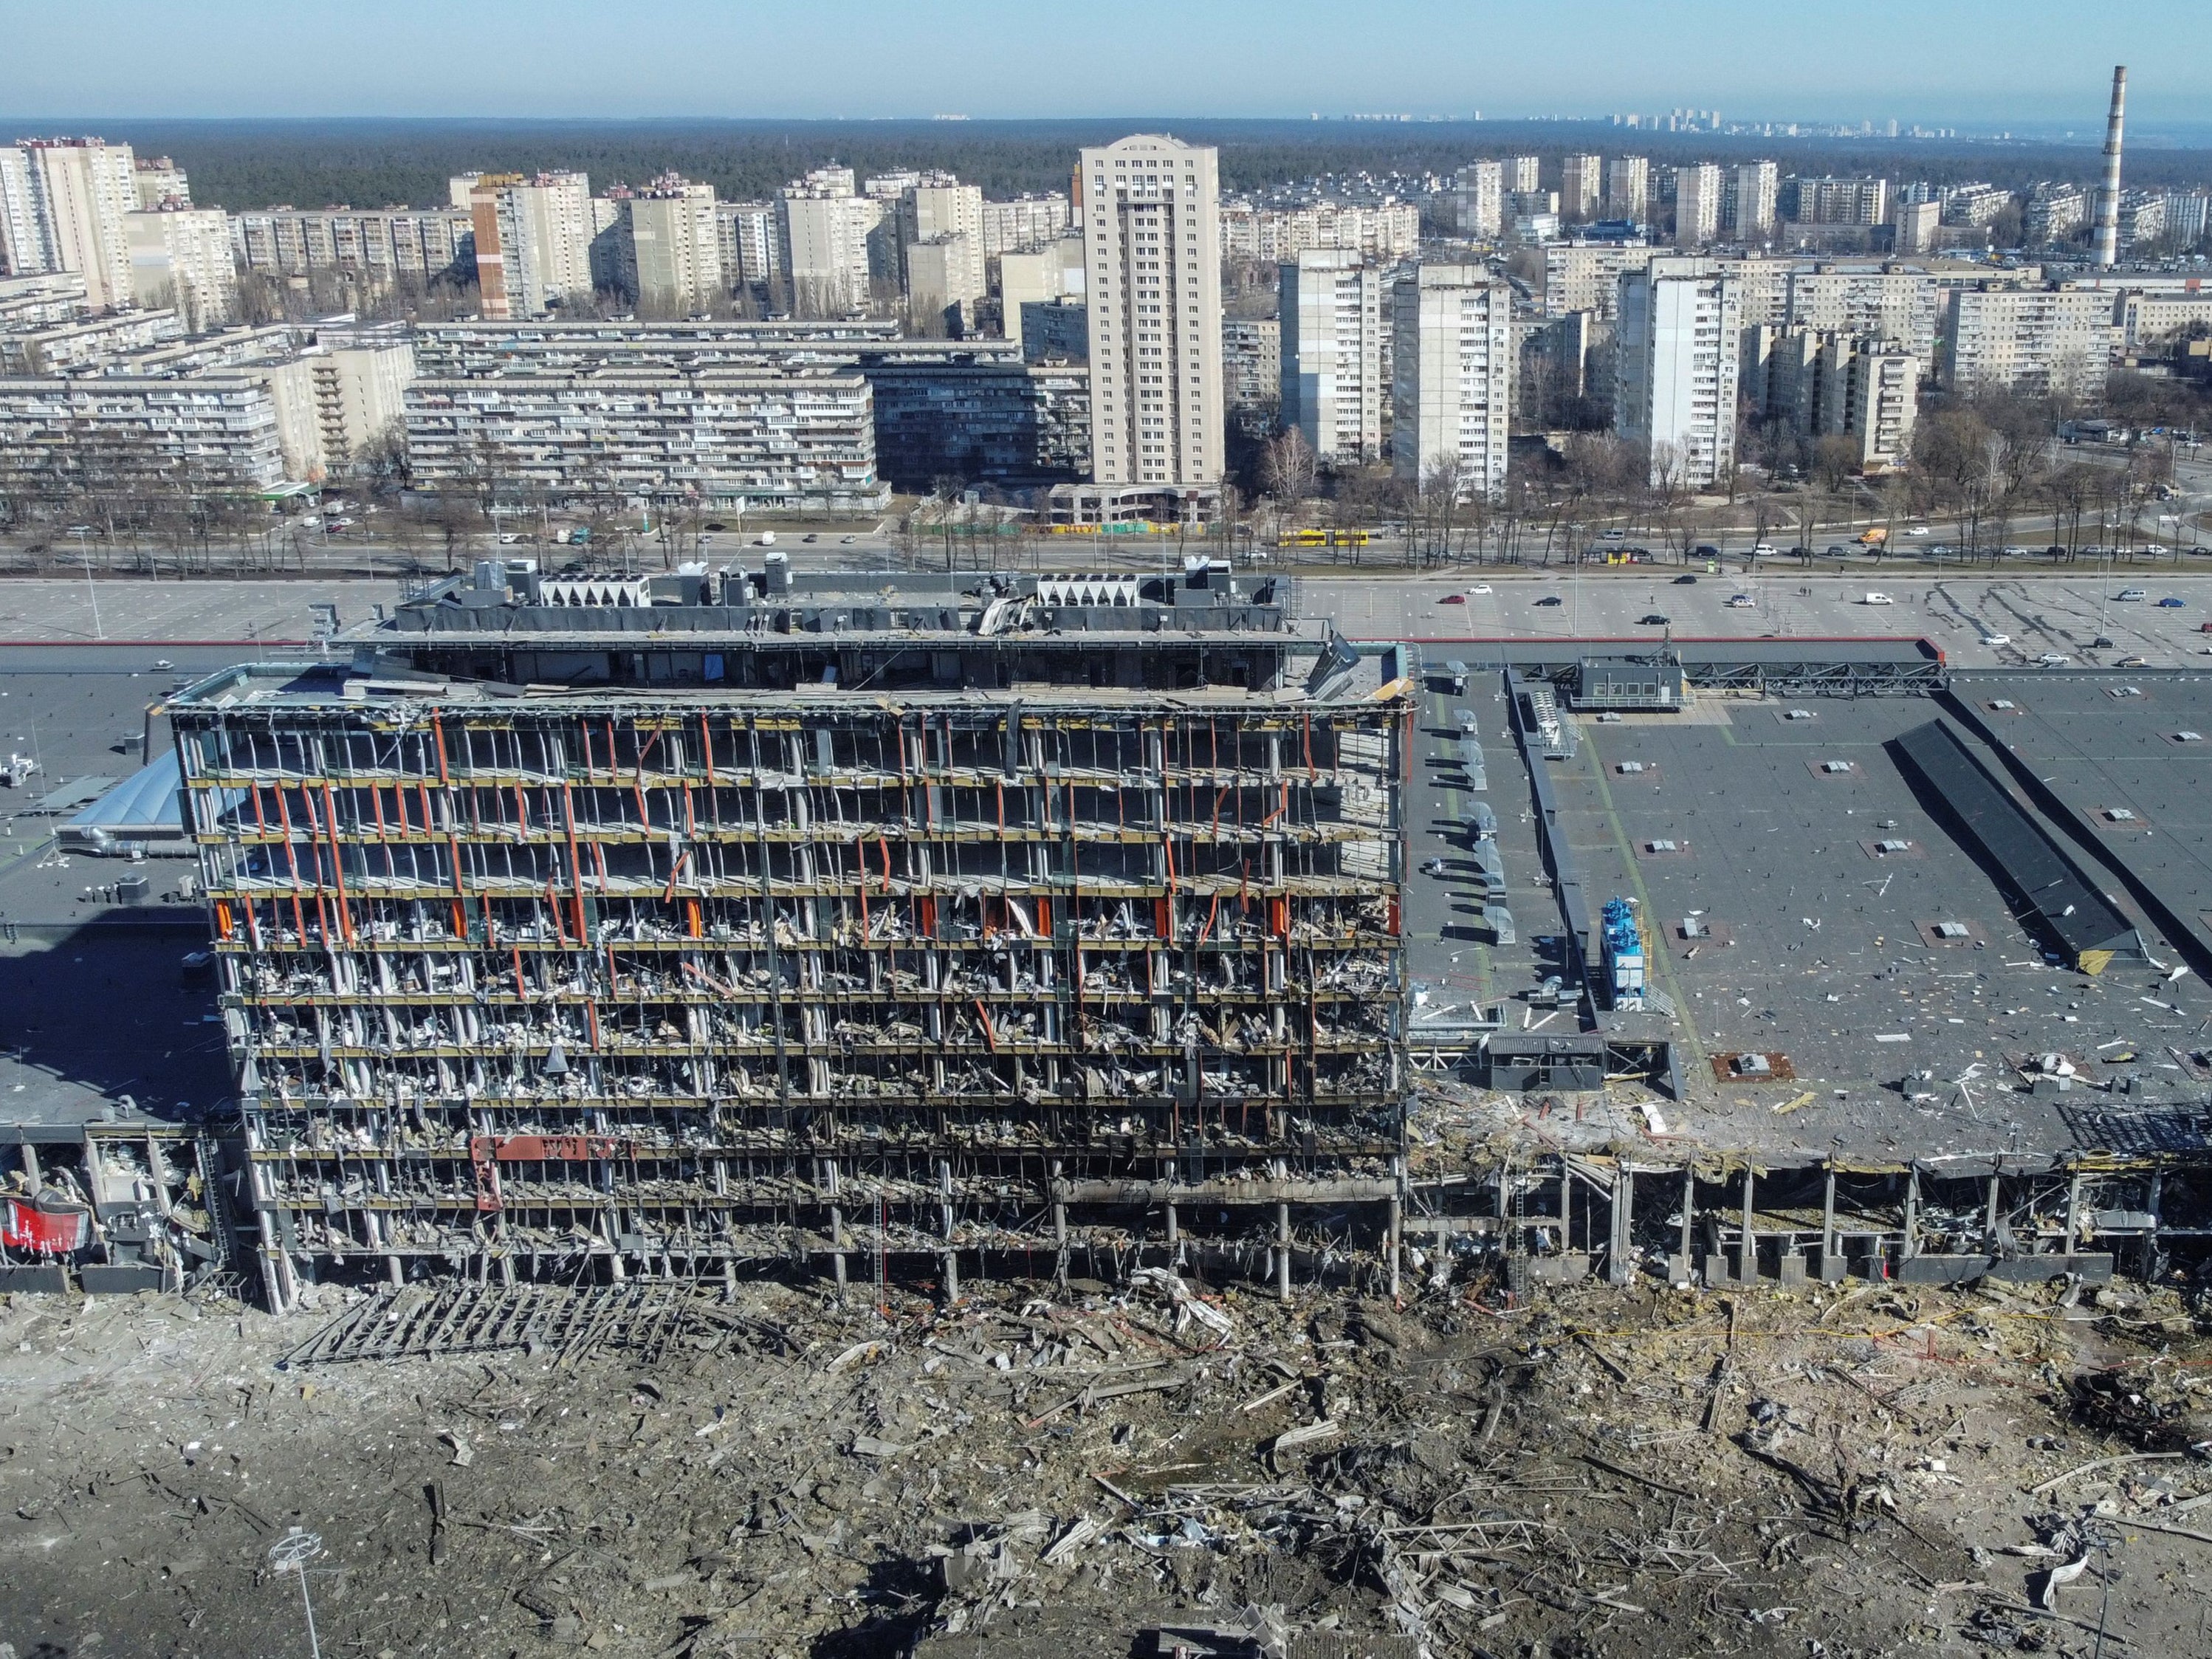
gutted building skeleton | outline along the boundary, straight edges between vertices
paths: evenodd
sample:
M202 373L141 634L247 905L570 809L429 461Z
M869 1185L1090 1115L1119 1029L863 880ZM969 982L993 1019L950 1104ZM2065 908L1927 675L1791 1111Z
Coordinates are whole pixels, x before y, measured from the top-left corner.
M622 608L546 605L535 572L488 565L418 594L345 661L239 667L171 703L240 1084L266 1292L283 1308L304 1275L398 1280L410 1271L515 1280L728 1274L746 1262L810 1260L837 1277L929 1272L954 1291L962 1267L1034 1271L1162 1229L1181 1248L1286 1274L1294 1202L1370 1205L1393 1244L1403 1154L1401 797L1412 699L1290 615L1286 584L1193 563L1180 575L1086 584L1018 576L897 577L902 593L849 592L852 579L696 572L627 583Z

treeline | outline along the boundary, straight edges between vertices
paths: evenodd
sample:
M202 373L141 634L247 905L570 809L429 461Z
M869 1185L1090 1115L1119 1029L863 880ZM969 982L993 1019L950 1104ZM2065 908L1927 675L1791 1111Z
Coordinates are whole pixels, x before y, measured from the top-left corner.
M1434 122L1389 124L1274 120L871 122L355 120L101 122L102 135L149 154L169 154L189 171L196 201L237 210L275 205L443 204L450 175L467 170L584 169L596 190L672 170L714 185L726 200L760 199L807 169L836 161L865 174L902 168L948 168L995 198L1066 188L1076 149L1157 125L1187 140L1219 146L1224 189L1255 191L1324 173L1449 173L1476 156L1534 152L1547 160L1547 179L1565 152L1643 153L1662 166L1694 160L1776 159L1786 172L1870 173L1944 184L1978 179L2017 190L2050 177L2092 183L2100 167L2094 145L1748 137L1620 130L1596 124ZM2141 149L2128 159L2131 188L2191 187L2212 183L2212 149Z

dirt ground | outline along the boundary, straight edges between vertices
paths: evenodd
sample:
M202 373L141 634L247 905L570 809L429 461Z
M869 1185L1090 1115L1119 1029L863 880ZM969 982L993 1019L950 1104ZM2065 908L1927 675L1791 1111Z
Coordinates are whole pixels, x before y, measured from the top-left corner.
M984 1284L952 1311L902 1296L888 1311L806 1285L754 1281L645 1367L635 1352L503 1353L277 1369L276 1362L346 1300L291 1322L161 1297L0 1303L0 1656L287 1655L308 1651L298 1577L273 1570L270 1552L296 1527L320 1538L308 1583L324 1654L524 1656L571 1646L610 1655L886 1659L921 1644L933 1659L1167 1652L1158 1628L1198 1652L1308 1656L1792 1655L1820 1659L2000 1651L2167 1656L2212 1652L2212 1384L2185 1287L1914 1291L1880 1285L1725 1294L1590 1287L1507 1297L1490 1256L1425 1270L1403 1304L1307 1291L1291 1306L1146 1272L1125 1285Z

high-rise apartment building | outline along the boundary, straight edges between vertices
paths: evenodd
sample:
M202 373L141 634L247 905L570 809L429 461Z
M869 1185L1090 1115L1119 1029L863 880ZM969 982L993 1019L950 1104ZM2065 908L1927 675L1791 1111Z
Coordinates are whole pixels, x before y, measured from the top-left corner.
M11 276L72 270L86 277L88 303L94 311L117 308L133 303L131 251L125 219L140 207L135 158L129 145L111 145L94 137L69 139L31 140L0 150L0 252Z
M1479 265L1422 264L1397 281L1393 295L1393 459L1395 474L1420 487L1448 477L1461 499L1498 494L1505 483L1516 356L1511 324L1512 291Z
M478 175L469 191L477 269L483 314L492 319L537 318L559 307L588 301L592 293L591 252L594 222L587 177L580 172Z
M987 293L982 199L981 187L960 184L951 174L940 173L924 175L903 189L896 200L897 239L903 283L914 309L920 314L941 313L952 307L970 307ZM930 250L917 261L913 250L924 247Z
M234 320L239 312L239 289L228 216L219 210L198 210L182 206L172 197L167 206L125 216L135 304L148 307L176 309L190 331L201 332Z
M1460 235L1478 240L1494 240L1501 234L1504 223L1504 185L1503 164L1493 160L1470 163L1460 169L1449 196L1451 222Z
M1312 249L1279 267L1281 421L1297 429L1317 459L1353 465L1378 456L1382 441L1383 276L1352 252Z
M717 207L713 185L690 183L668 174L617 203L617 237L620 259L619 283L642 315L659 317L689 316L718 308L728 295Z
M1602 194L1602 158L1589 154L1571 154L1562 157L1559 210L1568 222L1580 222L1597 216Z
M466 210L401 208L360 211L346 209L306 210L279 209L231 216L231 240L235 257L248 269L285 278L321 270L349 273L380 288L404 279L424 284L439 277L460 283L475 281L472 221Z
M2033 397L2085 400L2101 396L2117 341L2113 295L2099 289L2063 289L1987 283L1954 293L1946 309L1939 343L1938 373L1945 384L1957 392L2006 392Z
M1898 204L1893 210L1893 251L1899 255L1923 254L1932 251L1941 219L1941 204L1931 201ZM2039 244L2048 237L2030 237Z
M865 308L870 297L872 279L871 235L884 218L887 205L878 198L854 194L851 168L819 168L779 192L793 307L802 316L837 317Z
M1504 187L1508 191L1532 191L1540 188L1540 158L1534 155L1521 155L1506 158L1504 163Z
M1778 164L1771 161L1759 161L1735 167L1729 178L1731 209L1725 223L1737 240L1747 242L1762 240L1771 236L1776 222L1779 183Z
M1582 312L1601 322L1611 321L1617 313L1620 280L1624 271L1648 267L1655 250L1644 243L1555 243L1545 247L1544 314L1555 319Z
M1888 184L1885 179L1801 176L1783 180L1779 191L1779 216L1792 222L1808 224L1876 226L1888 221Z
M988 258L1009 252L1030 252L1047 247L1068 230L1071 202L1066 196L1057 192L1027 196L1006 201L985 201L981 205L982 251Z
M1611 218L1643 223L1649 215L1649 161L1647 157L1626 155L1613 158L1606 163L1604 202L1606 215Z
M726 283L766 284L782 276L787 267L781 210L775 203L717 203L715 211L724 278Z
M1279 408L1281 390L1282 337L1279 318L1226 319L1224 323L1224 390L1230 408L1260 411Z
M1655 260L1649 270L1623 274L1616 335L1615 427L1620 437L1647 450L1651 483L1694 489L1711 489L1734 467L1741 322L1738 284L1733 276L1698 271L1701 261Z
M1152 484L1211 487L1223 476L1224 415L1217 151L1158 135L1136 135L1106 146L1082 149L1078 176L1091 315L1093 482L1101 485Z
M1709 162L1676 167L1674 173L1675 199L1675 246L1687 250L1705 246L1717 237L1721 219L1723 173L1718 165Z
M135 175L138 209L148 211L170 203L190 206L191 201L189 181L185 171L167 156L152 157L135 157Z

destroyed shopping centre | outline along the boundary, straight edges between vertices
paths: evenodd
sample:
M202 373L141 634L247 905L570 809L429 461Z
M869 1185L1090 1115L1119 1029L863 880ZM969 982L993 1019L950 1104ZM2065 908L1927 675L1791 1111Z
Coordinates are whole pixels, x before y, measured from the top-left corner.
M949 1304L975 1279L1122 1281L1147 1264L1284 1297L1309 1284L1384 1293L1496 1254L1513 1285L1661 1275L1670 1284L2106 1277L2195 1252L2212 1231L2205 1181L2212 1077L2197 1006L2212 896L2173 850L2206 815L2191 726L2212 727L2197 676L1963 672L1919 641L1462 644L1356 646L1297 609L1292 580L1196 557L1157 574L806 574L772 554L760 568L556 579L518 559L435 581L325 647L209 673L165 700L236 1102L191 1126L134 1116L9 1138L9 1285L160 1289L228 1273L280 1313L310 1287L734 1285L762 1273L926 1289Z

